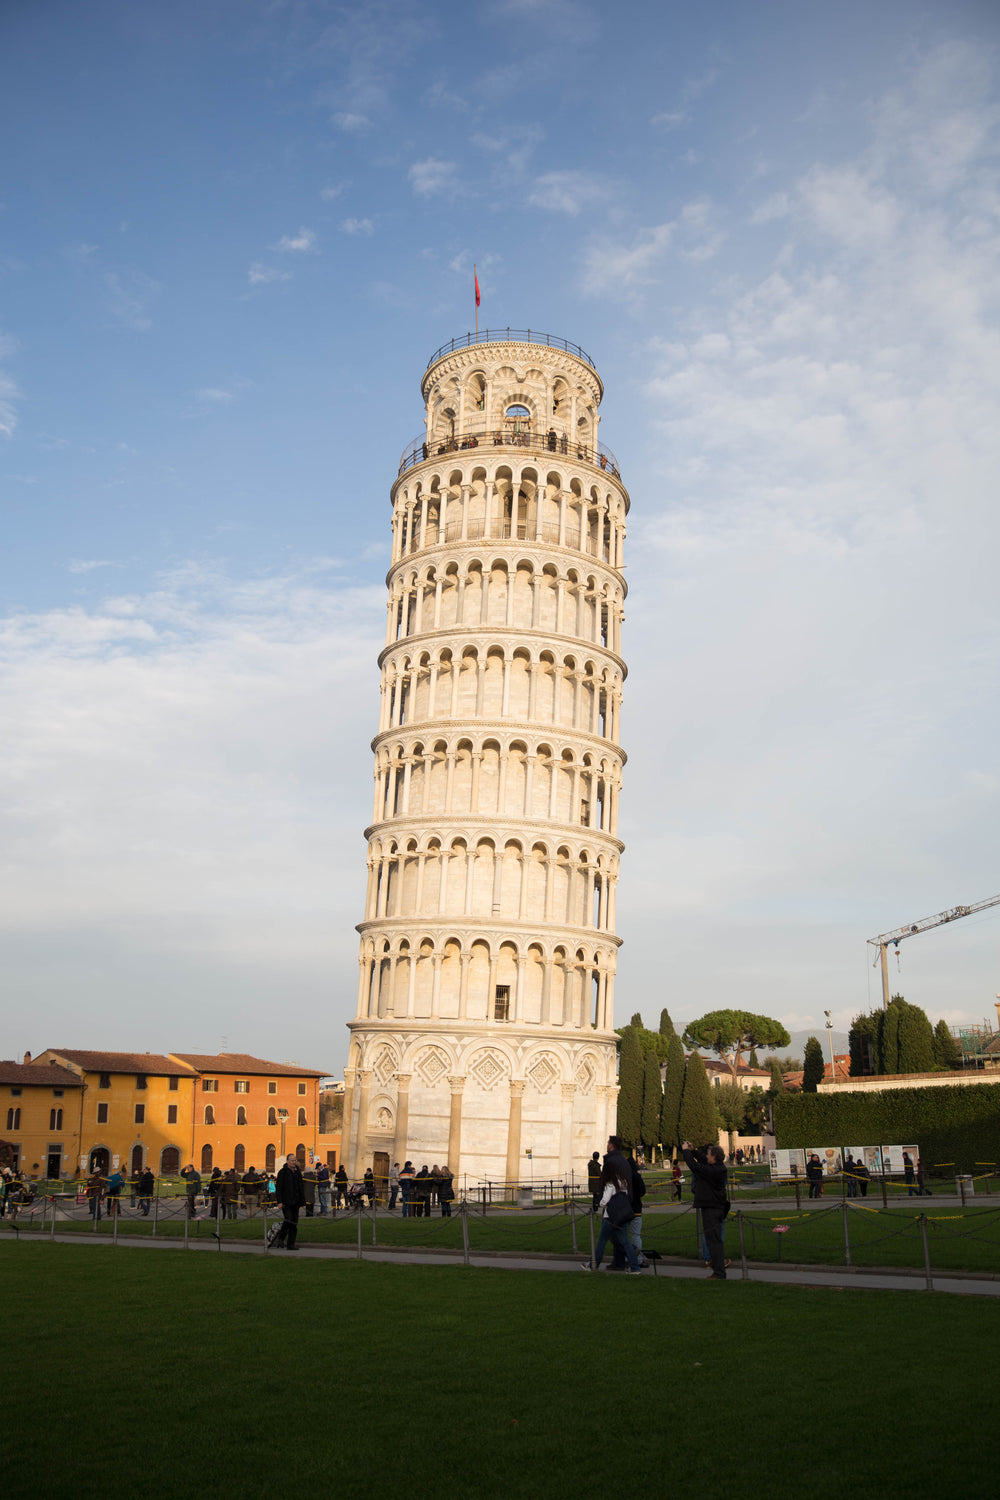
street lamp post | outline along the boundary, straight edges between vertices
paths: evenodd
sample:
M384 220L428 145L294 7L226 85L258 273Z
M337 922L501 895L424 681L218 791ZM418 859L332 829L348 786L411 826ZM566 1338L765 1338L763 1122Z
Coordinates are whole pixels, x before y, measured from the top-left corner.
M831 1081L836 1081L836 1074L834 1053L833 1032L833 1025L830 1011L826 1010L824 1013L826 1017L825 1025L828 1033L830 1053L831 1075Z

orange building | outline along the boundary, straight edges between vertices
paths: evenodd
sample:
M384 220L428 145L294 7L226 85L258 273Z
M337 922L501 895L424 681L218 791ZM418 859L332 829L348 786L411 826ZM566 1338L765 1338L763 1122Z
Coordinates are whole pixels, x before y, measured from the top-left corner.
M326 1072L273 1062L242 1054L174 1054L174 1060L198 1072L190 1159L203 1174L214 1167L274 1171L285 1154L295 1153L303 1163L326 1143L319 1135L319 1082Z
M54 1179L72 1175L76 1165L84 1088L76 1074L63 1067L31 1064L30 1055L27 1063L0 1061L0 1142L9 1148L8 1164L31 1177Z

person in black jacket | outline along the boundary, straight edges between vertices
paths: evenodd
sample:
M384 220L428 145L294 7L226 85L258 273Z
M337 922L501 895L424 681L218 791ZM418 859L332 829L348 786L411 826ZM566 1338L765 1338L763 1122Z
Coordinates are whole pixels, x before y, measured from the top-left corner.
M722 1228L729 1209L728 1188L728 1173L725 1163L725 1152L717 1145L710 1145L702 1152L696 1153L691 1143L686 1141L681 1144L684 1159L692 1176L693 1200L701 1215L703 1232L712 1269L711 1276L716 1279L726 1279L726 1264L722 1234Z
M601 1194L601 1164L599 1152L595 1151L587 1165L588 1183L588 1190L591 1195L595 1210Z
M808 1195L810 1199L817 1199L822 1196L823 1186L823 1167L816 1153L811 1153L805 1169L810 1186Z
M297 1250L296 1241L300 1208L305 1204L305 1194L298 1162L294 1154L288 1154L285 1165L277 1173L275 1197L282 1209L283 1221L271 1248L285 1247L289 1251Z

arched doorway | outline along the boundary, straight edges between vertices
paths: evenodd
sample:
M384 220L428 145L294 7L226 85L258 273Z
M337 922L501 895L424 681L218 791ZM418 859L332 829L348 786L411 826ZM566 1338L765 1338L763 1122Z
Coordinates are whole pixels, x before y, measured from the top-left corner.
M91 1173L97 1172L103 1177L107 1177L110 1172L110 1153L107 1147L95 1147L90 1151L89 1168Z
M245 1171L246 1162L245 1161L245 1147L241 1144L237 1144L234 1149L234 1169L241 1174Z
M160 1174L166 1176L178 1176L180 1165L180 1155L179 1148L171 1145L162 1149L160 1160Z
M201 1164L200 1169L203 1173L211 1171L213 1166L213 1148L209 1143L202 1146L201 1157Z
M295 1155L301 1170L305 1168L307 1157L306 1148L303 1143L299 1143L295 1149Z
M273 1174L275 1170L276 1156L276 1147L273 1143L269 1143L266 1147L265 1156L265 1171L269 1174Z
M139 1144L133 1146L131 1154L131 1174L141 1173L143 1169L143 1147Z

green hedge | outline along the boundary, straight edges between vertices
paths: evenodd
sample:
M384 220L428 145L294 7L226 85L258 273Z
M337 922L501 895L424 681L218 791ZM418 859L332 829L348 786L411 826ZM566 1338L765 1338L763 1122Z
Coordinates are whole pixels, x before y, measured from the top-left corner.
M824 1145L847 1147L865 1145L916 1144L926 1168L953 1163L957 1171L974 1172L978 1163L1000 1161L1000 1083L829 1094L785 1094L774 1101L776 1146L783 1149Z

